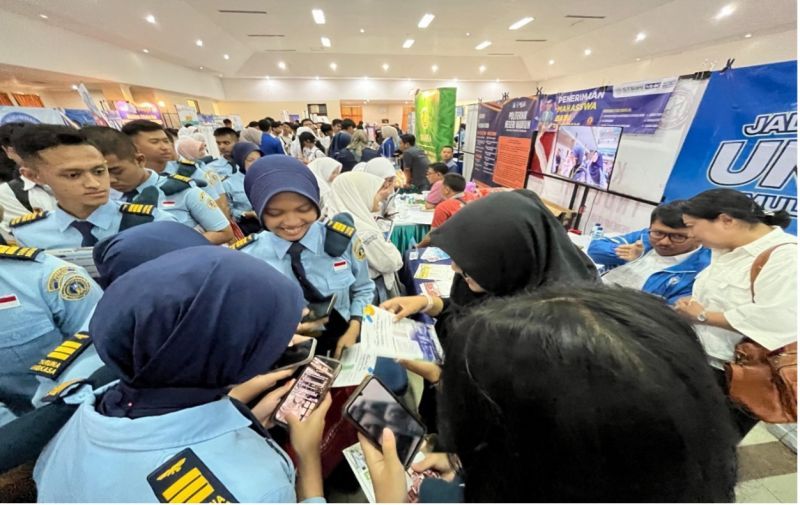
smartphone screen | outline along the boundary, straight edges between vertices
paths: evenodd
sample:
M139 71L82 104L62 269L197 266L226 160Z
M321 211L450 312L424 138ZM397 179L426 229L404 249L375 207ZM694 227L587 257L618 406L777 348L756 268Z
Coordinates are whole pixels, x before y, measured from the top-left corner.
M398 456L406 467L410 464L426 433L426 428L379 380L374 377L368 377L363 385L354 395L345 408L346 417L350 419L364 435L368 437L376 446L380 447L380 439L384 428L388 428L395 434Z
M301 421L313 411L322 401L325 395L341 369L341 364L335 360L319 356L315 356L303 370L297 379L295 384L285 398L276 412L275 417L276 422L286 426L286 415L293 412Z
M322 302L312 302L308 304L309 313L303 317L301 322L307 322L319 320L329 316L336 302L336 296L334 293L330 299Z
M317 342L315 338L310 338L292 346L287 347L286 351L282 354L274 364L270 371L278 371L306 364L313 358Z

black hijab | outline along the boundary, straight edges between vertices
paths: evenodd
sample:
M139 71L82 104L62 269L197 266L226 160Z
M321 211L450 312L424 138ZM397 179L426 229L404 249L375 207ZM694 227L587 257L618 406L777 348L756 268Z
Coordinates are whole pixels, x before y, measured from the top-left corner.
M515 190L493 194L469 204L431 233L431 244L445 251L460 268L492 296L507 296L522 291L560 283L598 280L596 269L590 259L572 243L563 227L534 192L527 190ZM462 305L483 297L470 292L462 276L456 276L451 297L455 303Z

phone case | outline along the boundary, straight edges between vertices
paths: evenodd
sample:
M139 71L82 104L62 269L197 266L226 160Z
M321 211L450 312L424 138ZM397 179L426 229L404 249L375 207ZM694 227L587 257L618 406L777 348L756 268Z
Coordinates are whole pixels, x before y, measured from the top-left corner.
M321 391L320 398L324 398L324 397L330 389L336 378L341 370L341 363L335 359L323 356L314 356L314 358L321 360L333 369L330 379ZM277 419L277 415L283 405L292 394L298 383L296 383L277 406L271 417L272 421L276 424L284 428L288 429L288 425L285 423ZM305 373L305 367L300 374ZM307 368L310 365L306 365Z
M316 339L312 339L312 346L310 351L307 357L301 361L288 365L277 368L271 369L270 373L292 368L299 367L306 365L312 360L315 356L317 341Z

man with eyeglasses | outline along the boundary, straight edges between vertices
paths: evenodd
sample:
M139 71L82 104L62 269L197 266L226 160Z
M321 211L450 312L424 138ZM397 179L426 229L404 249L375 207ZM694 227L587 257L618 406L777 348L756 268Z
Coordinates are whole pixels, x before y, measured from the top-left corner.
M711 252L707 248L703 248L690 232L683 222L681 205L685 201L675 201L657 207L651 214L650 227L625 235L594 240L590 243L587 252L594 262L611 270L602 277L605 283L642 290L665 299L667 303L672 304L682 297L691 295L693 285L696 275L710 264Z

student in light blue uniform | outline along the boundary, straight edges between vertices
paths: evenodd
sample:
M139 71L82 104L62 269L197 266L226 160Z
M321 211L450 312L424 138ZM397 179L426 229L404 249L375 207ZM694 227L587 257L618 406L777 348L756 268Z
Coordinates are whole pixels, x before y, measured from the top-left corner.
M29 370L32 365L75 333L84 329L102 293L99 287L83 269L47 254L39 249L0 245L0 344L0 426L14 418L16 414L31 410L31 399L36 389L37 381ZM67 359L72 351L71 347L59 350L59 355Z
M15 240L22 245L47 249L93 246L98 240L111 236L127 228L156 220L176 220L153 205L115 202L109 201L110 181L106 162L99 150L87 140L85 135L70 127L54 125L35 125L18 131L12 138L12 144L39 183L48 185L52 190L59 205L54 212L37 211L15 219L10 223Z
M214 130L214 135L217 146L220 153L220 157L206 164L206 168L214 170L224 182L224 178L236 173L241 166L237 166L233 157L233 149L239 139L239 135L233 128L227 127L222 127Z
M195 186L194 182L187 177L175 175L163 177L151 170L144 168L144 155L137 152L134 144L127 135L111 128L96 126L89 126L81 130L94 145L102 152L108 166L111 187L123 193L123 198L127 201L135 201L145 188L154 187L158 189L158 208L173 216L178 222L193 228L198 227L212 244L222 244L231 241L234 237L233 231L227 218L210 196Z
M139 265L173 251L210 244L199 232L174 222L161 221L129 229L100 242L94 247L93 256L100 277L98 283L105 289L118 278ZM33 405L38 408L43 405L42 399L56 386L75 379L83 379L89 377L103 364L93 345L79 347L70 357L71 361L55 368L51 367L35 367L33 371L39 384L32 400ZM45 356L53 349L49 348L35 359L52 359ZM88 319L87 326L81 331L88 331Z
M319 189L315 176L302 162L285 155L270 155L259 159L248 169L245 179L245 191L266 230L239 241L234 247L265 261L289 278L301 285L307 302L323 303L335 295L336 299L325 333L320 337L317 348L320 355L332 350L335 357L339 357L343 349L354 344L359 336L361 320L365 306L372 302L375 286L370 278L363 247L355 232L349 215L338 221L336 216L327 225L320 222Z
M263 155L257 145L245 141L235 144L232 151L232 155L235 165L239 168L236 172L222 179L224 184L233 216L241 230L246 234L261 232L260 222L249 201L244 189L244 181L247 168Z
M300 463L296 473L291 461L245 407L225 395L228 387L266 372L286 348L300 320L303 303L300 289L265 263L222 247L200 246L173 252L139 266L116 280L104 293L89 328L101 359L121 377L120 382L94 394L85 386L66 399L83 401L76 412L44 450L33 469L40 502L182 502L193 501L282 502L310 501L323 502L319 450L329 398L302 423L290 418L290 437ZM141 278L149 279L147 290L141 290Z

